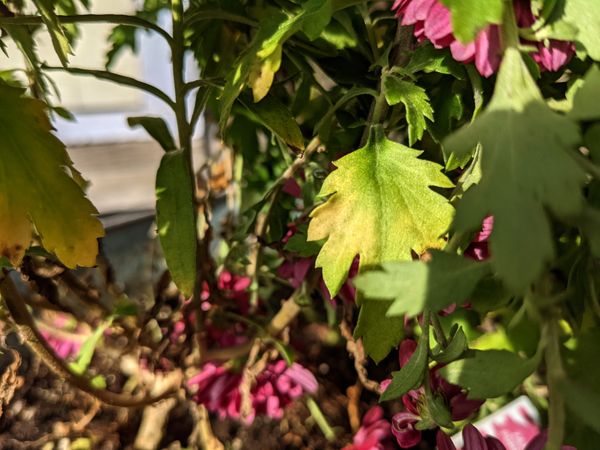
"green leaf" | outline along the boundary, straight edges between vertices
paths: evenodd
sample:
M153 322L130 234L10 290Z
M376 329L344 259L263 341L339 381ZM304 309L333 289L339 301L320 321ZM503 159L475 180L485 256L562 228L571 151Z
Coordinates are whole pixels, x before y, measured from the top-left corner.
M433 354L432 357L435 361L441 364L447 364L460 358L468 349L468 343L467 338L462 328L460 325L452 335L446 348Z
M477 262L458 255L432 250L432 258L430 262L416 261L408 261L385 263L382 271L373 271L360 275L355 282L356 287L368 298L382 300L393 300L392 304L387 313L388 316L414 316L421 313L426 307L436 312L454 303L461 303L467 300L481 278L489 272L489 266L485 263Z
M487 0L483 2L480 0L441 0L442 3L450 9L452 17L452 25L453 33L460 42L467 43L474 41L479 31L491 24L498 24L502 23L505 0Z
M585 76L583 83L575 90L573 97L573 105L571 110L567 115L574 120L591 120L600 119L600 70L597 66L592 66Z
M562 10L561 22L563 21L576 27L578 31L576 40L584 47L588 55L596 61L600 61L600 33L597 32L600 28L600 2L584 0L563 0L562 8L556 8Z
M425 396L425 410L422 415L426 418L428 418L439 426L450 428L453 426L452 415L443 396L434 394L431 392L426 391Z
M433 113L426 90L412 82L403 80L397 76L391 75L384 76L383 87L384 94L389 105L395 105L401 102L405 106L406 112L406 118L408 125L409 145L413 145L417 141L421 139L427 126L425 119L433 120Z
M453 214L453 208L445 198L432 190L428 186L452 187L452 183L440 171L441 167L435 163L419 159L421 152L386 139L382 127L376 126L372 130L366 146L347 155L335 162L337 169L328 176L323 185L319 196L329 199L310 214L312 218L308 231L308 239L312 241L326 239L316 262L317 267L323 268L323 278L332 296L336 295L345 280L352 261L359 254L361 269L397 260L411 260L411 250L419 254L429 248L441 245L441 237L447 230Z
M278 10L272 9L266 15L248 48L238 59L235 64L235 70L230 71L220 99L221 105L220 120L221 128L224 129L233 104L236 99L247 85L252 88L254 101L258 102L264 98L269 91L275 75L281 65L282 46L291 36L300 31L304 31L309 37L318 37L322 30L329 22L331 18L331 0L307 0L297 14L290 15Z
M250 112L253 119L263 124L293 149L300 151L304 149L304 139L301 130L289 109L275 97L271 95L267 95L264 99L257 103L243 100L241 102Z
M380 397L380 401L386 401L395 399L405 394L410 390L418 388L421 384L424 376L427 370L429 346L429 340L425 336L425 330L419 341L416 349L408 362L400 371L396 371L392 373L392 381Z
M53 253L68 267L95 265L98 248L97 239L104 235L103 227L96 216L98 212L85 196L75 179L76 172L62 144L51 132L52 127L45 112L45 104L38 100L22 97L22 90L0 83L0 141L0 233L0 256L4 256L15 265L19 264L32 239L31 223L35 226L44 248Z
M184 294L190 296L193 292L197 268L196 261L196 242L197 238L193 186L190 178L189 163L182 149L164 153L157 173L156 184L156 216L159 237L166 261L173 280L177 286Z
M469 397L479 399L494 398L509 393L534 371L539 363L539 356L526 360L511 352L503 350L491 350L485 351L473 350L470 356L464 359L452 362L440 370L441 374L450 382L469 390Z
M465 79L465 67L453 59L450 52L446 49L436 49L431 43L426 43L421 45L412 53L411 58L405 68L406 71L414 74L418 72L432 73L439 73L453 76L458 79Z
M52 0L33 0L43 21L46 26L51 37L52 43L56 53L60 60L63 66L67 66L68 62L68 55L72 53L69 41L61 24L54 10L54 6Z
M570 411L579 417L579 419L591 427L600 434L600 394L597 392L581 384L569 380L565 380L558 387L562 393L566 404Z
M84 342L79 351L76 361L70 364L69 367L73 372L79 375L85 374L92 360L95 350L99 343L105 331L112 323L113 319L109 318L108 320L100 325L94 331Z
M151 137L166 151L174 150L177 148L167 124L161 117L129 117L127 120L129 127L142 126Z
M479 228L483 218L489 215L494 215L494 230L490 238L491 264L510 289L520 292L541 274L546 263L554 257L554 250L547 210L562 218L577 217L583 208L582 188L586 181L586 175L569 152L573 152L580 140L578 126L569 119L554 112L545 104L517 49L508 48L502 64L493 98L488 108L470 125L464 127L445 140L446 149L459 157L472 150L478 143L482 143L481 162L481 179L478 185L471 187L459 202L454 227L460 231L471 231Z
M391 349L397 347L404 335L404 319L396 317L387 317L386 313L391 303L387 302L362 300L357 325L354 332L355 338L362 338L365 353L378 363L388 355Z

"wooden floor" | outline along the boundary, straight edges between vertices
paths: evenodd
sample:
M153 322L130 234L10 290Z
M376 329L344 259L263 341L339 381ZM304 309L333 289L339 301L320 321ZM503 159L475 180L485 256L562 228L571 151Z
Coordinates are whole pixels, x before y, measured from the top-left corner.
M88 195L101 214L140 210L153 210L155 201L155 177L163 152L161 148L153 142L133 142L135 143L77 147L68 148L68 151L76 167L89 182ZM203 159L201 149L196 145L195 153L197 162Z

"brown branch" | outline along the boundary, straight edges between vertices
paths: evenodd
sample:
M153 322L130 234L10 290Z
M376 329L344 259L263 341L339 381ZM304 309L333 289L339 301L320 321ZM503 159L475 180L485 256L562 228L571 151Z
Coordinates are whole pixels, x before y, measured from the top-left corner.
M365 366L366 362L366 359L362 342L355 340L348 324L346 320L342 320L340 324L340 330L342 335L347 341L346 347L349 353L353 356L355 369L359 379L359 380L366 390L380 394L381 393L380 384L377 382L368 378L368 373Z
M156 396L149 396L143 392L135 396L94 388L85 377L79 376L70 371L62 359L57 356L36 327L34 320L26 306L26 302L21 295L15 283L6 272L0 284L0 293L19 333L35 354L59 377L85 393L102 402L109 405L123 407L138 407L152 404L176 394L177 390L171 390Z

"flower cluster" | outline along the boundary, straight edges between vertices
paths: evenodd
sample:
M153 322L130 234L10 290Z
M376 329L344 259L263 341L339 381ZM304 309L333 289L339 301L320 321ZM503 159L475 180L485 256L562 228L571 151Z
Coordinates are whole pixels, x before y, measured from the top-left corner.
M317 380L311 372L296 362L289 366L282 359L268 365L266 369L256 378L256 382L251 390L252 409L248 417L243 418L246 422L251 423L257 415L265 415L273 419L281 419L283 415L283 409L293 401L305 394L315 394L318 388ZM225 366L210 362L203 365L202 370L188 381L189 388L195 391L193 397L195 401L206 406L209 411L216 413L222 418L241 419L241 400L240 384L242 380L242 374L233 372Z
M497 71L501 60L501 47L500 28L495 25L491 25L479 32L474 42L466 44L460 42L454 36L451 23L451 14L448 8L438 0L396 0L392 8L401 19L401 25L414 25L414 34L420 41L428 40L437 48L449 48L455 60L465 63L474 63L479 72L484 76L488 77ZM522 42L525 44L536 47L537 51L531 55L542 70L557 71L568 62L574 53L574 47L572 43L564 41L549 40L548 46L541 42ZM514 4L518 25L522 27L530 27L536 19L531 10L530 0L515 0Z
M406 411L394 415L392 419L392 432L401 448L409 448L418 444L422 440L421 431L416 428L416 424L421 420L423 406L425 402L425 393L423 387L409 392L401 398ZM458 386L450 383L440 376L437 370L433 369L429 373L429 382L433 392L445 399L454 421L458 421L466 419L475 413L484 402L481 400L472 400L467 398L467 394ZM403 367L407 364L415 350L417 345L415 341L410 339L405 339L400 345L399 352L400 366ZM385 380L380 386L384 391L387 387L391 380Z
M383 416L383 409L379 406L374 406L363 416L361 426L353 438L352 444L344 447L343 450L390 450L394 448L391 438L390 424Z

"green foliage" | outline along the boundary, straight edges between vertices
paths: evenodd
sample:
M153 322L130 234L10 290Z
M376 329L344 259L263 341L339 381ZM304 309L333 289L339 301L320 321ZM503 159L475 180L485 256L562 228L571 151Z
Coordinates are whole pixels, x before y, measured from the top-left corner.
M387 101L389 105L403 104L406 110L406 119L408 126L409 145L411 146L417 141L421 139L427 126L426 119L433 120L433 112L426 91L413 82L405 81L398 77L393 75L384 76L383 89Z
M131 117L127 119L129 127L142 126L150 136L166 151L176 150L176 145L167 124L162 118L156 117Z
M539 363L539 358L524 359L512 352L501 350L473 350L465 358L451 363L441 369L442 375L450 382L469 390L469 398L482 399L498 397L512 391L527 377L533 372Z
M68 56L71 52L70 42L56 14L51 0L33 0L50 34L54 48L63 66L68 65Z
M0 131L5 138L0 141L0 176L0 219L0 254L6 257L15 265L19 264L32 239L32 224L34 225L44 247L55 255L68 267L95 265L98 251L97 239L104 234L102 226L96 217L97 211L84 195L75 178L76 173L62 143L51 132L51 127L45 112L45 105L40 101L22 96L23 91L0 83Z
M500 24L502 21L503 13L506 2L503 0L490 0L483 2L476 0L441 0L441 2L449 8L452 14L452 26L454 35L463 43L472 42L476 37L478 32L484 28L489 24Z
M360 276L355 282L358 289L363 292L367 298L393 302L387 312L387 316L414 316L421 313L426 308L438 311L454 303L461 303L467 301L479 281L489 270L489 266L485 263L476 262L458 255L431 250L431 262L417 261L408 261L384 263L381 271L371 271Z
M309 240L327 239L317 259L317 267L322 267L324 280L332 295L336 295L345 279L352 261L358 255L362 269L390 261L411 259L411 250L419 254L428 248L439 246L441 242L440 237L447 231L454 210L445 198L431 190L428 186L452 187L451 183L440 171L441 167L434 163L419 159L420 152L389 140L385 136L381 127L374 127L365 147L355 151L335 162L337 169L325 180L319 196L328 200L312 212L308 235Z
M258 102L264 98L270 90L275 74L279 69L281 64L283 44L294 34L301 30L306 33L309 38L315 39L329 22L331 17L331 5L330 0L309 0L304 3L299 11L295 13L288 13L276 10L268 11L253 39L246 50L235 63L235 70L231 71L220 99L221 113L220 123L223 129L235 100L246 86L250 86L253 93L254 102Z
M425 375L428 365L429 344L428 333L428 328L426 325L423 330L423 334L417 345L414 353L404 367L399 371L392 373L392 381L383 393L381 394L380 401L383 401L395 399L420 386ZM425 325L429 319L428 315L425 316Z
M167 151L163 156L156 177L156 215L158 234L168 267L174 282L182 292L189 296L193 294L197 268L196 261L197 255L195 242L197 238L194 197L194 192L189 175L190 171L186 155L183 150Z
M459 156L468 152L480 142L482 146L481 182L466 192L458 207L454 226L459 231L470 231L478 228L486 215L494 215L494 231L490 239L492 256L491 264L508 286L516 291L522 291L539 276L554 255L553 241L547 209L560 218L574 217L581 213L583 206L582 188L587 177L571 153L580 140L578 125L567 118L552 111L544 102L518 51L514 49L507 49L498 78L494 96L487 109L472 123L446 139L445 147ZM498 126L503 126L502 133L498 133ZM543 159L545 165L536 164Z
M404 329L404 322L403 318L393 317L388 317L386 313L392 302L362 300L357 324L354 332L355 338L361 338L364 346L365 352L368 355L377 363L384 359L392 349L396 347L405 334Z

